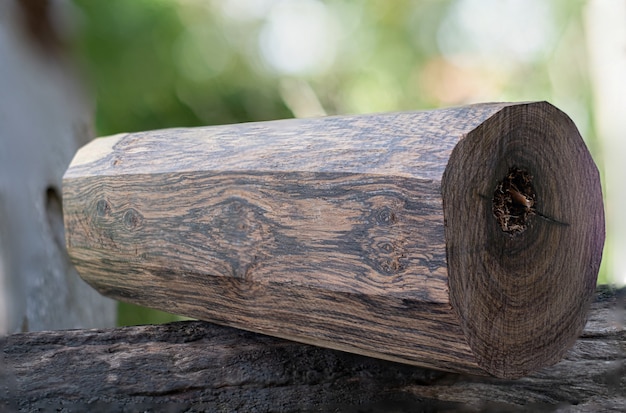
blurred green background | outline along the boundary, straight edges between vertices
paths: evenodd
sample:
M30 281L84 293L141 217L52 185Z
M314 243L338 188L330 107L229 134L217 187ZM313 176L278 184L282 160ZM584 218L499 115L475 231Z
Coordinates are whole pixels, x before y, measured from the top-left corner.
M586 54L583 15L585 2L572 0L546 1L457 0L428 1L252 0L206 1L196 0L74 0L79 20L76 48L96 98L96 126L98 135L180 126L210 125L287 118L338 114L427 109L484 101L547 100L571 115L599 165L603 160L594 125L592 92ZM119 325L172 321L176 316L121 303ZM600 282L607 282L606 265L602 265Z

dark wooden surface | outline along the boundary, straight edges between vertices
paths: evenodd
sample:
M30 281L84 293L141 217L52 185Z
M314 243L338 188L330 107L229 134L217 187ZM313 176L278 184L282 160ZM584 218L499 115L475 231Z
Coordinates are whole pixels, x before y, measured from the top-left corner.
M209 412L295 412L308 411L331 412L508 411L619 412L626 411L626 290L614 290L604 287L599 289L585 330L565 359L528 377L514 380L462 375L420 368L312 346L198 321L102 330L83 330L22 333L0 338L0 346L3 365L0 371L0 408L27 412L50 411L77 412L90 411Z
M509 377L558 361L578 336L585 323L587 307L596 285L605 237L604 211L599 173L574 123L562 112L547 103L506 107L477 128L457 145L450 158L442 183L451 304L460 315L462 328L480 365L493 374ZM530 198L530 213L523 225L525 230L513 233L503 231L494 211L496 192L502 182L521 171L530 179L530 191L524 191L525 179L515 179L521 199ZM523 215L515 205L520 203L508 191L510 215ZM502 344L494 347L494 339Z
M580 333L595 284L604 239L603 212L598 173L577 130L567 116L546 102L515 104L486 104L434 111L321 118L124 134L97 141L80 150L64 178L64 209L68 250L82 276L103 295L213 322L336 349L455 372L516 377L558 361ZM536 182L525 233L504 234L492 212L492 193L513 165L528 171ZM561 223L540 219L536 207Z

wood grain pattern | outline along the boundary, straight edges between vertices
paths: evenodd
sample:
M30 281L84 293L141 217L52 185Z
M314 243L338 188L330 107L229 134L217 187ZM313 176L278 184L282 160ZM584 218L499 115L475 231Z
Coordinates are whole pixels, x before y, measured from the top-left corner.
M414 412L418 411L505 412L624 412L626 408L626 290L612 290L603 286L598 292L583 334L561 362L517 381L489 377L467 376L420 368L297 343L198 321L102 330L57 331L19 334L0 338L0 410L29 412L52 411L153 411L181 412L194 411L219 412Z
M447 221L446 234L451 302L461 317L461 324L471 347L481 366L491 372L513 371L525 373L558 361L572 344L584 326L589 300L595 288L605 236L602 196L598 171L573 122L555 107L546 103L505 108L476 129L458 144L450 158L442 183L444 211ZM492 194L500 181L513 169L525 171L532 179L534 204L524 232L513 234L505 233L494 218ZM494 340L500 342L495 351Z
M326 347L449 371L515 377L559 360L582 329L604 237L597 172L576 129L565 115L546 103L527 104L489 104L434 111L282 121L203 128L145 132L105 138L80 150L64 178L64 207L68 250L84 279L105 295L218 323ZM530 231L509 237L492 233L496 219L483 212L504 167L518 163L530 169L537 182L556 180L555 171L545 163L525 161L525 150L506 152L516 144L515 134L522 134L535 149L529 152L547 151L544 158L567 156L558 173L572 178L588 177L577 189L590 185L588 202L568 209L581 222L565 227L545 224L531 218ZM557 240L574 260L559 271L542 260L530 264L524 278L514 265L534 257L545 242ZM503 257L481 273L481 259L507 243L511 264ZM545 286L553 287L562 281L563 299L544 292ZM553 201L539 184L537 205ZM538 313L537 322L519 323L521 314ZM468 158L479 152L478 162L467 167ZM544 210L555 218L558 211L551 205ZM538 277L549 270L557 274ZM540 132L526 133L535 126ZM511 289L525 287L519 294Z

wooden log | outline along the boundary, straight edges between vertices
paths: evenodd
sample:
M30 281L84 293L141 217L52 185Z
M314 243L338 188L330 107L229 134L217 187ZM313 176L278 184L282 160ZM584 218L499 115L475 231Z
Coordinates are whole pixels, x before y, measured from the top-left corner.
M626 290L615 291L604 287L599 290L583 333L562 362L521 379L511 380L444 373L302 344L198 321L102 330L59 331L17 334L0 339L0 362L4 361L0 374L0 410L29 412L52 411L183 411L302 412L306 411L335 412L497 411L626 412Z
M85 280L104 294L114 298L222 324L312 344L441 370L513 378L560 360L582 330L595 284L604 240L604 220L598 172L573 122L562 112L546 103L486 104L437 111L324 118L135 133L100 139L80 150L63 179L68 251Z

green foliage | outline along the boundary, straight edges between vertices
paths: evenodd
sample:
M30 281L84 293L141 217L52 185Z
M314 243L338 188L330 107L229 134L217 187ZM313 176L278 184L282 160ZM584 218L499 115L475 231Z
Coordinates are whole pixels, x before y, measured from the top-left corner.
M118 306L118 317L117 322L118 326L124 326L148 324L157 324L183 320L188 319L188 318L179 316L156 310L127 303L120 302Z
M75 0L83 16L83 29L78 40L78 47L97 98L96 124L99 135L178 126L191 126L271 119L290 116L278 95L275 79L260 79L240 53L231 47L227 52L233 55L219 73L211 73L210 65L204 65L202 59L212 60L225 49L224 39L220 37L219 24L210 13L203 12L202 33L198 34L198 28L187 27L181 19L181 13L197 13L193 10L183 10L183 2L147 0L138 1L114 0L101 1ZM188 31L195 31L197 37L189 36ZM204 77L194 72L204 72ZM189 7L201 7L200 3Z

